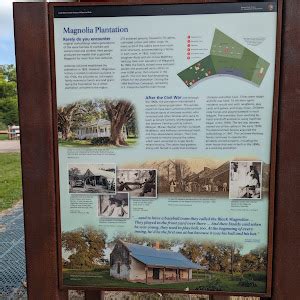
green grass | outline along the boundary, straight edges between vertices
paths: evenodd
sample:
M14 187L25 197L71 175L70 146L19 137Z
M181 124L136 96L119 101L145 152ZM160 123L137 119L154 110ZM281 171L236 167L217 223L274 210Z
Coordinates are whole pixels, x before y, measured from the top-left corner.
M0 134L0 140L8 140L8 134Z
M104 145L92 145L90 140L71 140L67 141L63 140L59 140L59 144L60 146L69 147L91 147L100 148L98 147L107 148L118 148L115 146L110 144ZM138 139L139 138L129 137L128 136L127 142L129 147L131 147L135 145L137 143Z
M201 283L204 278L199 279L199 281L174 283L156 284L135 283L124 280L119 280L109 276L109 270L86 271L72 270L65 269L63 273L64 280L64 284L70 286L74 285L79 286L106 287L130 288L159 289L172 289L183 290L189 287L190 291L196 289ZM260 293L265 291L265 282L256 281L257 287L252 288L242 287L238 285L238 281L232 280L230 274L218 273L213 273L212 276L221 280L222 287L224 291L235 292L249 292ZM198 278L197 273L195 277L193 273L193 278Z
M22 189L21 174L20 153L0 153L0 211L10 208L18 201L22 198Z

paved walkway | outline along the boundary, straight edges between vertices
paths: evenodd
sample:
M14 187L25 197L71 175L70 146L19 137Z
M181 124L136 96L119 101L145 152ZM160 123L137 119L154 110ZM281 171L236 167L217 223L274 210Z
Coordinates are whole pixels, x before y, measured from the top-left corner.
M0 141L0 153L15 152L20 152L20 141L18 140L3 140L5 141Z
M25 266L24 239L23 216L23 208L21 202L17 206L5 213L0 213L0 299L23 299L26 297L25 290L21 288L26 277Z

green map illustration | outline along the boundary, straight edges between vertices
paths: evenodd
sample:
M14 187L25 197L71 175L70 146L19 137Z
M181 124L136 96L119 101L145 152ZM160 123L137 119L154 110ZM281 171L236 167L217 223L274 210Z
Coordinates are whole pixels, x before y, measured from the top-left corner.
M240 77L250 81L259 86L262 82L270 65L267 61L257 55L216 28L209 56L204 58L177 74L189 88L190 87L202 79L215 75L223 75L225 74Z

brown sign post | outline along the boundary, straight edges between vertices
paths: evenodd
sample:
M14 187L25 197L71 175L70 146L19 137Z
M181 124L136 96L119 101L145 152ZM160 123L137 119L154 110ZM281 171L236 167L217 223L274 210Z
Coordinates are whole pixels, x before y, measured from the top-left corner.
M20 112L23 178L24 211L25 225L28 293L30 299L67 299L67 288L61 289L60 283L60 261L59 244L60 224L57 183L56 138L56 114L53 103L55 98L54 79L52 39L53 5L45 3L15 3L14 8L19 102ZM277 53L276 60L274 108L272 143L272 158L274 163L276 157L276 168L271 169L270 183L271 189L270 199L275 198L274 205L270 209L269 244L268 252L269 256L268 274L272 274L272 282L268 282L268 290L266 296L272 296L272 299L296 299L299 292L299 270L296 266L300 248L299 225L299 216L300 206L297 200L298 185L300 181L299 130L300 107L298 101L299 93L297 80L300 61L299 49L300 23L297 13L300 9L300 4L294 0L278 1ZM97 289L90 289L86 294L86 299L99 299L101 292ZM174 1L176 3L239 2L238 1ZM229 295L221 292L207 292L212 295ZM143 2L126 2L126 4L148 4ZM175 3L172 1L164 1L164 3ZM153 0L150 4L159 3Z

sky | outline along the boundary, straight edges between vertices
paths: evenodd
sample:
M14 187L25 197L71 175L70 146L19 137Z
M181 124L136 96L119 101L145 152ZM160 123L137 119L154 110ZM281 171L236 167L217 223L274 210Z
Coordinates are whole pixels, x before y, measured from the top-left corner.
M42 0L0 0L0 65L5 64L15 64L15 57L14 40L13 17L13 7L12 2L45 2ZM46 1L49 2L55 2L60 0ZM69 2L73 0L67 0Z
M0 65L5 64L15 64L14 38L13 27L13 17L12 4L13 0L0 0Z

